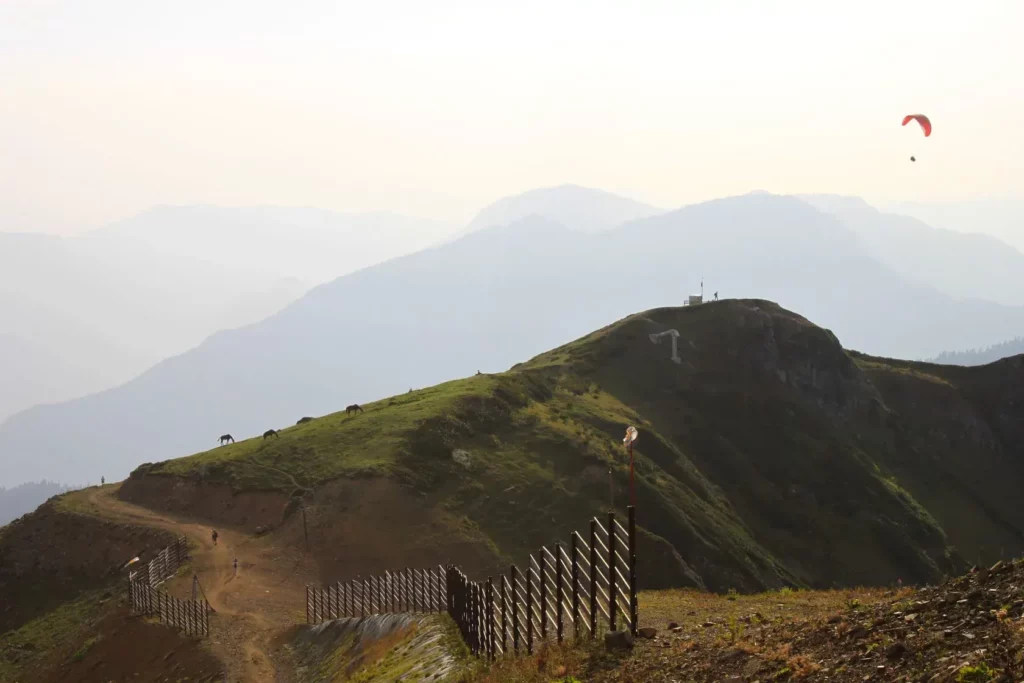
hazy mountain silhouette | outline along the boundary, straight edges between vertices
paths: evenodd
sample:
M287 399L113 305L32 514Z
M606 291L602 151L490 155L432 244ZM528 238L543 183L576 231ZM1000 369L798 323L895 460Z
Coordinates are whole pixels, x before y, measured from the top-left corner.
M441 223L388 213L347 214L312 208L263 206L253 207L200 206L160 206L97 231L91 236L116 236L135 240L163 253L189 258L200 258L222 265L263 271L313 284L318 284L364 267L427 247L453 231L453 227Z
M1008 357L1024 354L1024 337L1018 337L1011 340L983 348L964 351L949 351L941 353L931 361L932 362L951 365L972 366L989 364Z
M897 272L913 280L930 285L955 298L979 298L1009 305L1024 305L1024 254L1012 246L988 234L959 232L948 229L935 228L913 217L878 211L860 198L831 195L799 195L801 199L822 210L838 217L867 243L876 258Z
M5 366L13 366L5 377L4 399L0 405L0 420L39 401L60 401L124 382L166 356L192 348L217 329L236 326L264 318L299 296L307 286L269 273L221 266L203 260L161 253L149 246L114 236L61 237L0 232L0 332L9 351L20 348L18 355L4 360Z
M73 488L56 482L44 481L27 483L8 489L0 487L0 527L28 513L34 511L37 507L50 498Z
M108 374L93 368L83 357L79 363L47 348L41 343L35 343L11 333L0 334L0 376L3 386L0 396L0 423L9 415L33 405L58 401L85 395L106 387L122 379L113 373Z
M969 233L984 233L995 237L1013 246L1019 250L1024 252L1024 198L1004 198L1000 199L982 199L941 202L896 202L885 208L895 212L915 217L934 227Z
M385 213L348 215L313 209L266 207L232 208L199 206L191 207L159 207L99 230L70 238L33 234L0 233L0 342L7 354L0 359L6 385L0 403L0 423L13 413L36 404L70 399L123 383L166 357L189 350L215 331L259 321L299 297L310 285L424 246L450 230L439 224Z
M1024 326L1024 310L980 301L957 301L926 285L912 282L877 260L861 238L839 220L793 197L754 194L709 202L644 219L600 234L582 234L537 217L473 233L458 241L361 270L317 287L282 311L259 323L215 334L196 349L164 361L122 387L56 406L39 407L14 416L0 428L0 483L57 476L86 480L101 471L118 478L142 460L152 461L210 448L222 432L244 437L312 415L476 372L501 370L633 312L682 302L687 294L696 293L703 272L708 296L769 298L834 331L851 347L878 355L914 358L931 357L948 348L972 348L1015 336Z
M586 233L597 233L612 229L633 220L663 213L664 210L601 190L567 184L556 187L537 189L501 199L482 209L470 223L455 236L459 237L486 228L510 224L533 215L555 222L571 230Z

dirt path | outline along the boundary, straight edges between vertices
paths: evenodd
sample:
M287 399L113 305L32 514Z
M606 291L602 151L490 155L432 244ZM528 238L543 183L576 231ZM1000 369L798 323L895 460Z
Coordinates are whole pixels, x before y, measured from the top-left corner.
M213 544L210 525L151 510L120 500L116 495L119 484L82 490L76 506L91 514L113 521L155 527L186 536L199 546L192 551L192 566L215 613L211 615L209 644L215 655L227 665L228 681L250 683L295 683L294 668L275 642L305 617L305 585L313 573L312 562L295 550L275 547L270 537L257 538L237 530L218 527L218 542ZM169 582L167 591L182 598L190 594L192 582L190 577ZM236 557L238 561L237 574L232 566Z

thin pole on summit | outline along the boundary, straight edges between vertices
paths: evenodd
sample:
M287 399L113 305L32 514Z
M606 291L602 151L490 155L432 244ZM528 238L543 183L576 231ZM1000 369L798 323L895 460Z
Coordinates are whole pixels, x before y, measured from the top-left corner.
M634 477L634 467L633 444L639 434L634 426L627 426L626 433L623 442L627 447L629 455L630 494L630 504L635 508L636 503Z

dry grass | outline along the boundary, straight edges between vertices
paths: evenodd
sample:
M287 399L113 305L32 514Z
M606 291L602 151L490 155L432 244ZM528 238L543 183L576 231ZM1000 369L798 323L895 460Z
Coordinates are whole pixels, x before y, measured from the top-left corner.
M786 680L817 679L823 666L806 654L794 652L792 644L764 635L774 629L785 632L792 627L824 624L841 616L856 623L864 611L878 603L904 600L913 594L913 590L856 589L827 591L779 591L750 595L719 595L691 590L648 591L639 594L641 625L658 628L659 638L654 641L639 640L637 648L631 653L622 655L606 653L601 642L586 640L576 645L548 646L532 656L506 659L489 668L484 666L464 678L465 683L557 683L565 680L596 683L690 680L681 662L710 661L729 655L764 661L770 672L761 680ZM669 624L676 624L676 631L669 631Z

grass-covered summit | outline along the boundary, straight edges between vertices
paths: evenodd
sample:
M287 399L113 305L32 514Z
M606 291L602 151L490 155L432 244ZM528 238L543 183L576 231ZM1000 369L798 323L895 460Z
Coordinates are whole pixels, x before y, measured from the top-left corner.
M959 368L876 359L845 351L833 334L768 301L732 300L692 307L658 309L632 316L497 375L477 375L364 405L364 414L336 413L280 430L280 438L254 439L138 469L122 491L132 499L154 498L155 480L206 492L217 486L234 494L223 508L244 507L246 497L276 494L287 500L279 533L289 533L299 498L314 517L314 545L327 577L373 568L471 557L480 570L494 570L584 526L589 516L627 503L628 466L620 438L629 423L641 431L636 447L641 582L648 587L684 584L746 589L787 584L861 584L934 579L966 563L1024 550L1024 512L1017 507L1013 483L1024 480L1024 371L1019 358L980 368ZM650 335L676 329L680 362L672 362L669 336Z

